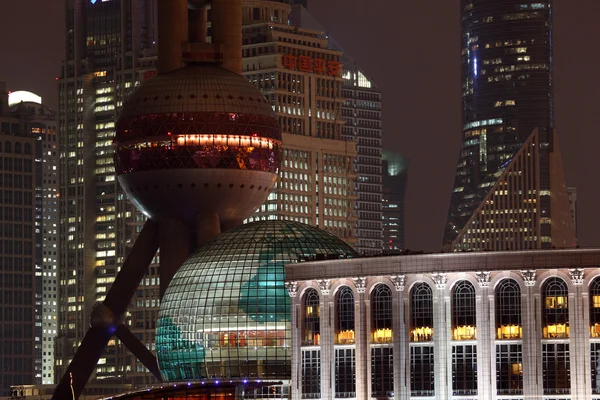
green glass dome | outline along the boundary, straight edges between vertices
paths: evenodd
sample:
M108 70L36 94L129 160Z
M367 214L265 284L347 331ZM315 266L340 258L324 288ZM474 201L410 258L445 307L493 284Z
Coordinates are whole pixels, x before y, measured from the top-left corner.
M161 302L157 327L156 348L161 372L165 381L176 381L202 379L247 378L290 379L291 365L290 299L284 285L286 264L317 258L349 258L358 256L354 250L339 238L317 228L292 221L271 220L246 224L221 234L190 256L174 276Z

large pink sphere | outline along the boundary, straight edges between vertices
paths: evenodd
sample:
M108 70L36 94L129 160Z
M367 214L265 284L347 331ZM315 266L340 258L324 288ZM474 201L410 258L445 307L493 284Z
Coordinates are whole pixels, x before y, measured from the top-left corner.
M244 77L212 64L199 64L156 76L141 85L124 104L117 126L115 141L115 163L119 182L132 202L149 217L160 220L166 218L189 221L206 214L217 214L222 222L238 221L247 217L262 204L275 184L280 163L281 131L271 106L258 89Z

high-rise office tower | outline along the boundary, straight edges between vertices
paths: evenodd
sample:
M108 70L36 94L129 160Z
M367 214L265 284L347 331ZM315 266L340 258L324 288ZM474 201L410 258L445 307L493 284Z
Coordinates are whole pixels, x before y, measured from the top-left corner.
M19 121L21 134L35 140L33 150L35 157L34 170L35 202L35 222L34 226L35 242L33 257L35 261L35 323L34 334L35 362L34 366L35 383L50 384L54 382L54 342L57 332L57 311L58 278L57 274L58 258L58 161L59 157L58 142L58 122L56 112L43 105L41 97L25 90L9 93L10 114Z
M56 376L61 377L89 326L89 316L95 303L103 299L122 263L136 229L134 208L121 192L114 173L113 144L115 124L121 104L139 82L150 77L153 69L156 44L156 8L154 0L116 0L110 1L66 0L66 54L59 83L60 177L60 243L59 276L60 281L58 337L56 343ZM95 379L123 381L132 367L124 362L122 348L113 339L95 371Z
M57 281L56 272L57 250L57 180L56 173L58 155L56 113L41 104L41 98L29 92L20 91L8 94L5 83L0 83L0 169L0 193L2 228L0 235L0 313L2 322L0 332L0 351L2 362L0 373L0 396L7 395L11 385L41 383L50 376L53 366L53 339L56 332L56 301Z
M405 197L408 174L409 160L400 154L388 151L383 151L382 155L383 163L383 193L382 197L383 249L386 254L396 254L405 249Z
M355 204L357 217L354 232L356 239L355 249L360 253L366 255L380 254L383 245L382 236L382 163L381 154L383 133L382 120L382 94L373 80L369 78L356 62L335 39L328 35L328 45L330 49L342 52L343 75L342 94L344 101L342 108L342 117L345 123L342 127L342 137L346 140L356 143L357 156L355 160L355 170L357 174L355 185L355 192L358 197ZM299 27L322 31L326 31L307 9L305 5L295 2L290 19L291 24Z
M573 246L574 238L557 136L554 130L553 99L552 0L527 3L515 0L461 0L462 47L462 145L444 235L444 244L447 249L492 250L543 248Z
M350 244L355 245L354 226L356 221L354 188L356 176L354 169L356 150L353 142L343 140L342 131L343 124L342 107L344 100L342 93L343 74L341 60L342 52L329 49L327 37L322 31L298 28L288 25L290 5L269 1L243 2L243 73L249 80L257 85L273 106L282 128L283 158L277 186L263 205L249 220L274 219L289 219L317 226L341 238Z

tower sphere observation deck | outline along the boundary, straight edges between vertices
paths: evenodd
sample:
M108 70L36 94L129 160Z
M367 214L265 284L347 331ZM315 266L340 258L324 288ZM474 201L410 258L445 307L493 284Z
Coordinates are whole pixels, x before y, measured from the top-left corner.
M204 213L217 213L221 222L241 220L253 212L265 199L275 183L280 161L281 132L271 106L257 88L240 75L210 63L201 63L188 66L156 76L142 85L124 104L118 123L115 141L116 167L119 181L129 198L148 216L155 219L170 218L189 222Z

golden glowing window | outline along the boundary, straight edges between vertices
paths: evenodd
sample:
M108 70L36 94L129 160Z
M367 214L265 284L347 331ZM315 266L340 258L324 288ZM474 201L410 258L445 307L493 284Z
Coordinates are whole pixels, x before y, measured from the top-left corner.
M352 291L349 287L345 286L340 289L336 295L336 329L335 340L336 344L353 344L355 341L354 333L355 325L355 312L354 295Z
M320 345L320 303L319 296L315 289L310 289L305 293L304 304L304 308L305 312L303 320L303 332L302 345L310 346L312 345Z
M521 305L521 295L520 288L516 281L509 279L505 279L498 284L495 295L496 311L496 323L497 339L502 340L513 340L522 338Z
M433 296L431 288L427 283L418 283L412 288L411 295L411 322L410 341L415 342L433 341Z
M453 289L452 294L452 340L472 340L476 339L476 314L475 289L471 283L465 280L457 283Z
M600 277L596 277L590 284L589 290L590 298L589 310L590 328L590 336L593 338L600 338Z
M552 277L545 282L542 291L543 295L542 306L542 320L543 318L542 332L543 338L554 339L569 338L569 327L568 290L566 283L561 279L557 277Z
M386 285L380 284L373 290L372 299L372 342L377 343L387 343L393 341L392 328L392 293L390 288Z

